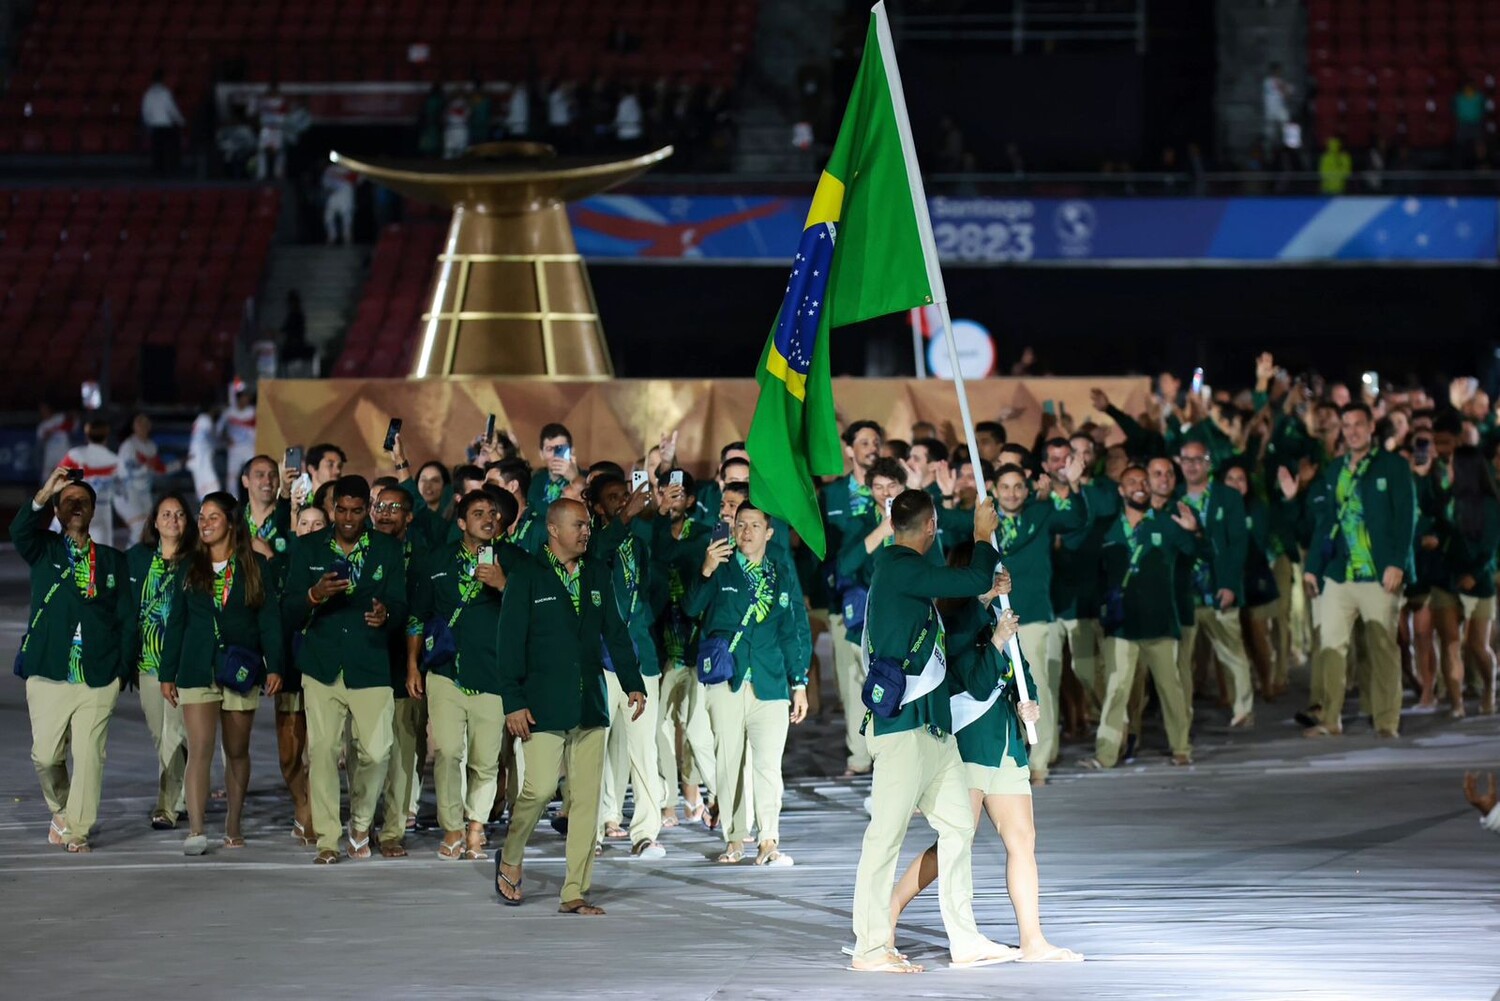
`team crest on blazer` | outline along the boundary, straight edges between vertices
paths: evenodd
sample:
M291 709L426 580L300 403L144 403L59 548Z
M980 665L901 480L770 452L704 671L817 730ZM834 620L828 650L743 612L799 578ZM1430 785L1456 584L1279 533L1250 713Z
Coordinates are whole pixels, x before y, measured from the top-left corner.
M1159 547L1163 544L1163 537L1161 533L1152 532L1151 537L1152 545Z
M283 553L287 550L287 543L285 538L278 537L274 540L273 547L276 552Z
M601 607L602 603L602 599L600 591L596 590L591 590L590 593L591 602L596 607Z
M378 565L372 579L373 582L380 582L383 578L383 573L384 569L383 565Z
M789 607L789 592L781 592L779 596L779 605L783 608Z
M106 584L107 589L115 589L115 575L111 573L107 575Z

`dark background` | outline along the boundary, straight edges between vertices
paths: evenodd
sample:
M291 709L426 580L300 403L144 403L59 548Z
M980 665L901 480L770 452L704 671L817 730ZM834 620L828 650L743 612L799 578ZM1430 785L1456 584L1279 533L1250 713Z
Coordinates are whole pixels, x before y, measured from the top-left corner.
M1088 268L1056 267L948 268L944 273L954 317L978 320L996 336L1002 373L1028 344L1038 352L1035 374L1152 373L1166 366L1183 374L1202 364L1209 383L1229 387L1250 383L1256 353L1268 349L1294 374L1312 366L1332 379L1353 379L1373 364L1391 385L1417 379L1436 387L1452 376L1490 372L1500 326L1500 273L1490 268L1320 267L1245 268ZM589 269L619 376L689 378L752 374L786 285L784 267L651 266L594 264ZM837 331L831 344L834 375L910 375L914 370L906 317L893 316ZM867 372L862 349L870 339L882 344L883 369Z

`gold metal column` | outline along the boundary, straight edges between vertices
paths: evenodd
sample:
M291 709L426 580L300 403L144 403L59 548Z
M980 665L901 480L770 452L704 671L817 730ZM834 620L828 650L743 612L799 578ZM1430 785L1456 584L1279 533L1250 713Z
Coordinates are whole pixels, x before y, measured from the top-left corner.
M626 182L672 154L670 146L630 159L556 157L551 147L534 143L491 143L473 147L462 158L444 161L360 161L332 152L331 160L412 198L453 207L452 220L437 261L410 374L414 378L469 374L610 377L614 371L584 261L577 251L565 205Z

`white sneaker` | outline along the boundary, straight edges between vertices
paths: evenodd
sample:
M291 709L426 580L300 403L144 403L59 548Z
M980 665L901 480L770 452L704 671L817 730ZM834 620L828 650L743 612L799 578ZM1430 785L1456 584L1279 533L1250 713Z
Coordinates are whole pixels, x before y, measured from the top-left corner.
M662 859L667 853L665 847L656 841L642 842L631 851L634 856L643 859Z
M192 835L186 838L183 844L183 854L189 856L199 856L207 854L208 850L208 840L205 835Z

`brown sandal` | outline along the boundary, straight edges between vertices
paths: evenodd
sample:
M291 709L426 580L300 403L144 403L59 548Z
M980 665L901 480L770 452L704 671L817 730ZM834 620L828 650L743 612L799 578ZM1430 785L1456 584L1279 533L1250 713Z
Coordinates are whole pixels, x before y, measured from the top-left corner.
M225 836L222 842L222 848L229 849L244 848L246 844L244 837L240 836L235 837Z
M408 852L401 841L395 841L393 842L380 842L378 846L382 857L387 858L403 858L408 856Z
M82 854L91 853L92 849L90 844L86 841L69 841L66 846L66 852L73 854Z
M587 916L602 916L606 913L602 908L589 904L582 899L560 903L559 913Z

